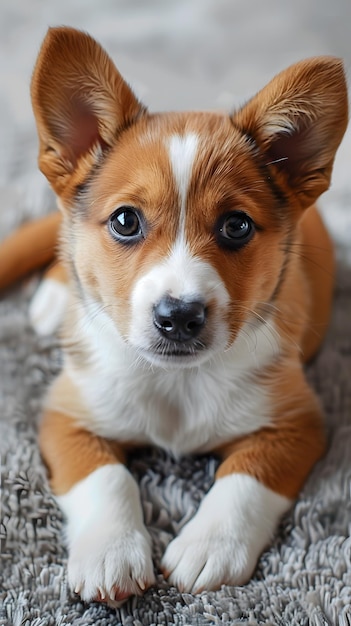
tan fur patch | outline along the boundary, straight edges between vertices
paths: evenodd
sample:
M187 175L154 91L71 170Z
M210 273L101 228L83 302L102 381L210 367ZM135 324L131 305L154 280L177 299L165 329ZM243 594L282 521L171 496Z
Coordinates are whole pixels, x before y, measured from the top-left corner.
M125 455L121 446L116 442L108 441L97 436L80 426L75 419L57 411L48 411L44 414L41 426L39 439L42 456L48 468L52 489L56 495L61 495L67 492L78 482L83 479L96 469L107 464L125 462Z
M332 274L332 256L328 237L313 209L301 222L302 214L329 185L333 159L347 124L347 95L341 61L327 57L300 62L277 76L232 117L214 113L192 113L148 115L103 50L90 37L71 29L50 30L39 57L32 81L32 97L40 141L40 165L59 197L65 216L63 251L86 294L90 294L108 313L122 334L127 334L131 315L131 294L136 281L151 268L165 260L179 235L180 199L167 147L168 138L196 134L196 157L192 163L184 211L184 238L191 254L211 264L223 282L231 300L226 317L232 342L244 322L273 320L275 329L281 337L282 355L279 362L262 372L252 371L252 377L266 389L271 401L271 425L258 432L224 445L218 451L223 460L217 476L238 472L249 474L280 494L294 498L311 468L324 450L324 437L320 409L302 374L299 361L301 348L309 358L318 347L319 339L309 339L314 331L325 331L331 301L332 279L324 281L320 266ZM63 493L93 470L108 462L124 462L122 446L105 441L85 431L74 417L79 416L79 399L74 394L66 400L69 417L53 409L46 412L41 429L41 449L51 471L54 491ZM216 226L219 216L232 211L243 211L255 224L255 235L241 249L229 250L218 241ZM115 240L108 228L109 217L120 206L135 207L143 215L144 239L132 244ZM312 289L310 281L320 284Z
M61 222L61 217L56 211L42 218L26 223L1 243L0 250L0 289L3 289L11 285L12 283L37 269L39 269L51 262L57 252L58 240L58 233Z
M325 436L323 422L318 402L309 388L299 367L282 368L280 363L265 373L264 379L272 398L272 426L222 446L217 452L223 460L216 474L218 478L234 472L249 474L274 491L289 498L295 499L313 466L325 451Z

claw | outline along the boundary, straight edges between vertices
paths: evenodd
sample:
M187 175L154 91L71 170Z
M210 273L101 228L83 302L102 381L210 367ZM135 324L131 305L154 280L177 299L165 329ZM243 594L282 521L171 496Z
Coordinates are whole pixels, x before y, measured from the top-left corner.
M142 591L145 591L146 587L146 586L145 582L141 579L138 579L137 582L138 585Z
M119 587L115 586L111 589L109 596L112 601L122 602L129 598L132 595L130 591L122 591Z
M116 597L116 588L112 588L110 592L109 597L112 601L115 601Z
M102 587L98 587L99 595L100 600L102 601L106 599L106 594L104 590L103 591Z

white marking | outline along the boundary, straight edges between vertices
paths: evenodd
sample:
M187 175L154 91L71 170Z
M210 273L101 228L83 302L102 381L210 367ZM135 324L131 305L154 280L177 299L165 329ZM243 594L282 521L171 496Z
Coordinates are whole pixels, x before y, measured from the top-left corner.
M216 312L213 316L213 328L211 328L211 342L213 350L225 349L228 338L228 332L224 319L224 311L229 302L229 295L223 282L217 272L212 265L191 255L186 245L178 239L169 256L161 263L153 267L136 282L131 295L131 320L128 338L132 345L139 349L147 349L160 338L153 324L152 317L153 307L166 294L178 299L200 299L206 304L212 302ZM208 359L211 354L210 350L203 353L202 358Z
M154 577L150 546L151 539L144 525L138 487L134 479L125 467L119 464L109 464L96 470L73 487L67 494L56 498L67 518L67 536L69 547L68 578L71 590L78 590L83 600L91 601L102 591L111 607L120 606L122 600L115 599L115 586L129 595L140 594L141 589L154 583Z
M47 278L42 281L33 297L29 307L29 316L31 324L38 335L49 335L56 332L64 319L68 299L69 291L66 285L53 279Z
M213 266L191 255L182 242L178 241L169 257L139 278L132 289L129 316L131 321L127 336L122 336L118 328L118 318L111 318L107 311L86 296L84 306L78 300L72 303L65 331L74 333L74 338L92 356L81 363L73 360L66 354L64 375L54 383L47 400L47 407L74 416L89 429L101 436L124 441L135 441L145 444L154 444L178 454L207 451L236 436L243 436L269 425L272 415L270 392L255 373L260 368L266 367L276 356L280 348L280 342L272 319L270 325L244 325L234 343L228 348L229 335L227 316L230 300L225 285ZM195 360L170 363L153 354L152 349L159 339L158 332L153 323L153 307L166 292L175 297L200 297L206 304L211 303L212 313L207 322L205 330L208 334L208 347L197 354ZM67 375L78 390L79 402L75 401L75 394L65 392ZM79 407L84 402L86 408Z
M178 190L180 202L179 237L183 240L185 236L186 203L189 185L191 178L192 170L198 146L198 136L194 133L190 133L183 136L175 135L170 138L169 143L169 153L173 174Z
M192 366L177 365L168 369L163 365L151 365L139 356L140 350L122 340L114 324L104 311L97 312L92 318L88 317L85 307L76 313L81 323L74 329L76 341L83 340L83 346L91 355L91 359L85 360L84 367L71 361L68 354L65 360L65 369L52 386L47 401L47 407L76 417L88 429L102 436L123 441L131 440L142 443L158 445L177 454L183 454L210 450L233 437L247 434L269 425L271 418L271 401L269 391L253 374L257 367L266 367L275 356L275 345L269 341L264 326L254 331L249 325L228 350L224 349L227 339L226 328L218 321L219 330L214 326L213 332L220 348ZM77 403L75 394L66 391L65 378L67 374L79 391ZM81 408L82 398L87 409Z
M289 509L292 503L289 499L276 493L258 482L255 478L242 474L234 474L218 479L203 500L198 511L191 521L186 524L178 537L170 543L165 553L162 564L163 568L171 574L170 582L185 592L216 589L222 584L241 585L247 582L251 576L262 551L271 540L281 515Z

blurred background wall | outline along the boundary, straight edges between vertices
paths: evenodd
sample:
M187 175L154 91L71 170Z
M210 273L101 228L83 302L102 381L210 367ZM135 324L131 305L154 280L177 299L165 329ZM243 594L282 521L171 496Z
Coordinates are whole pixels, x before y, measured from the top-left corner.
M351 0L59 0L0 0L0 184L4 193L11 194L21 187L24 211L40 212L49 200L44 200L45 188L36 170L36 138L29 97L29 84L32 68L42 39L48 26L66 24L88 31L106 47L122 73L151 110L229 108L244 102L279 70L304 57L320 54L333 54L344 58L347 71L351 69ZM351 211L344 208L351 205L350 158L351 140L347 138L338 158L334 179L337 196L330 196L335 207L332 219L326 216L344 246L351 241Z

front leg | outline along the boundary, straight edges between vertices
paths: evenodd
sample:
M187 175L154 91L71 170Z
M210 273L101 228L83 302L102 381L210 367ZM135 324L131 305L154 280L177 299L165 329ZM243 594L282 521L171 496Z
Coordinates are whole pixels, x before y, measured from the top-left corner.
M286 394L278 403L283 417L273 419L270 427L228 444L216 451L223 460L217 471L215 483L203 500L196 515L182 530L179 536L170 543L164 555L162 566L171 583L184 591L196 593L204 589L210 590L219 588L221 584L241 585L247 582L251 576L262 551L272 539L281 515L289 509L313 465L323 453L325 443L322 419L312 392L304 385L305 392L301 397L301 405L297 408L292 400L288 403Z
M150 537L144 525L138 487L134 479L125 466L123 450L118 444L99 438L78 425L74 418L49 409L44 415L40 431L40 442L42 454L50 472L52 486L58 502L67 519L67 536L69 552L68 569L68 579L71 589L77 593L86 601L103 601L116 608L129 596L141 593L154 582Z
M144 525L138 487L130 473L123 464L110 463L98 468L77 484L67 493L58 497L58 502L68 519L67 534L69 547L68 578L70 587L86 601L103 601L114 607L119 607L130 595L141 595L154 581L153 567L151 553L151 539Z
M217 479L201 504L195 516L182 530L179 536L170 543L165 553L162 564L164 572L171 582L182 591L197 593L204 589L209 590L220 588L221 584L240 585L246 583L253 573L258 557L271 538L280 517L291 506L291 500L268 489L251 476L243 474L232 474Z

